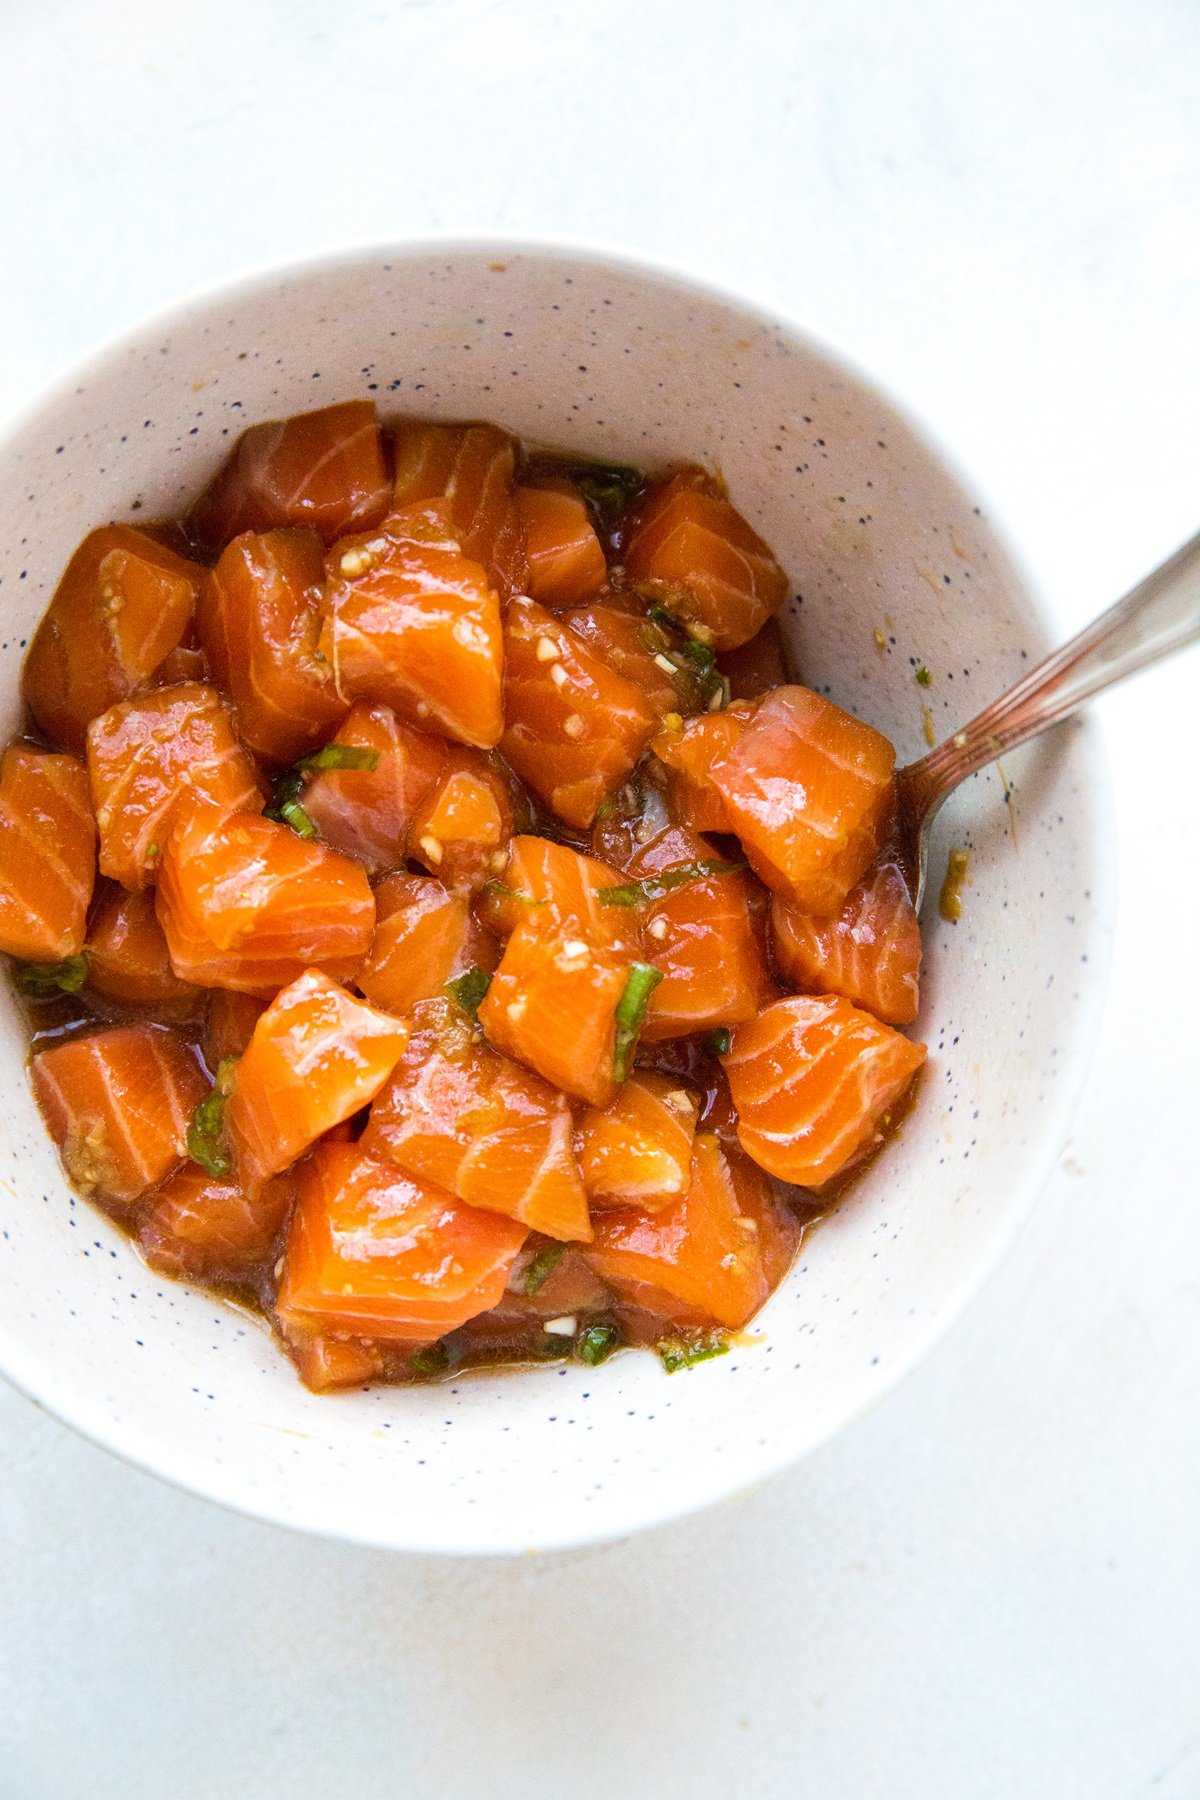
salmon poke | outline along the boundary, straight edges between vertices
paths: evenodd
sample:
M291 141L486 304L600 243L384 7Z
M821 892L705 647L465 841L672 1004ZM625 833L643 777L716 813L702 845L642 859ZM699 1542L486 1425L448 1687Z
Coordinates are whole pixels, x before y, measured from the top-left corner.
M73 552L30 644L23 672L24 729L0 757L0 941L30 1027L32 1090L71 1187L128 1231L150 1268L259 1311L311 1390L432 1381L473 1366L569 1359L596 1366L621 1347L654 1347L670 1372L723 1353L787 1274L802 1236L895 1130L912 1098L926 1048L904 1033L917 1017L922 938L895 835L894 749L882 733L801 680L775 618L792 591L780 563L713 473L695 464L641 472L527 446L496 425L379 420L371 402L353 401L250 428L182 519L100 525Z

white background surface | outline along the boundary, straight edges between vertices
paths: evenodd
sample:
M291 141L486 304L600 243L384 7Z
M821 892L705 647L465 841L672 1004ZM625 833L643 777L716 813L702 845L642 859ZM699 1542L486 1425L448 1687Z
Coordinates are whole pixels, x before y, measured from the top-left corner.
M1200 1219L1195 724L1200 657L1195 653L1104 703L1122 857L1121 915L1108 1015L1074 1138L1026 1234L967 1318L899 1392L834 1444L755 1494L671 1529L602 1550L505 1564L406 1560L293 1537L220 1513L112 1462L0 1387L0 1800L216 1800L271 1791L295 1800L439 1800L614 1793L640 1800L803 1796L805 1800L1191 1800L1200 1794ZM1079 624L1200 524L1200 9L1194 0L839 1L617 0L383 0L0 1L1 406L8 408L109 330L239 266L326 243L444 227L575 232L678 258L774 299L846 345L958 451L1067 627Z

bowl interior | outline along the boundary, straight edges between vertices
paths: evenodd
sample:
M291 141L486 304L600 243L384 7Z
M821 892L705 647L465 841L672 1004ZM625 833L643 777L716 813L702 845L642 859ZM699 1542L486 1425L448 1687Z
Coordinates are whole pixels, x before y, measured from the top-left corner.
M932 1050L919 1101L902 1130L835 1215L811 1234L790 1277L729 1357L671 1377L648 1355L622 1355L606 1366L472 1376L443 1387L314 1398L303 1390L257 1320L149 1273L121 1234L66 1189L24 1080L25 1036L6 988L0 994L0 1051L9 1073L0 1098L0 1370L68 1422L154 1472L262 1517L386 1546L466 1552L547 1547L624 1533L734 1491L821 1441L897 1377L952 1318L996 1259L1051 1164L1082 1072L1108 931L1102 789L1091 732L1067 728L974 781L945 815L940 837L972 848L962 922L949 926L927 907L927 964L919 1034ZM720 467L738 503L778 552L795 584L784 619L803 678L891 734L905 760L965 719L1048 647L1035 608L970 494L875 388L804 337L731 298L609 257L470 244L345 257L258 280L189 304L108 349L33 411L0 448L0 707L6 732L19 724L18 678L25 644L76 541L97 522L179 511L248 423L352 396L371 395L383 414L495 419L530 441L651 467L689 458Z

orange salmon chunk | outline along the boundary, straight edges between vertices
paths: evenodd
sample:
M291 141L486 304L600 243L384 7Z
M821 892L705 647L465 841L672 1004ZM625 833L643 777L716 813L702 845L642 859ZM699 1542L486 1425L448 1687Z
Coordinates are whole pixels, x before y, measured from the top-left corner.
M197 613L197 630L217 683L229 692L235 705L241 737L258 755L277 763L290 764L325 741L347 713L348 703L341 699L319 643L323 617L324 555L320 537L308 530L277 530L258 535L248 531L230 542L206 582Z
M353 978L370 948L375 922L375 902L365 872L358 864L314 842L303 840L283 824L246 813L222 820L216 810L196 800L175 827L162 856L155 904L176 974L199 985L230 988L271 997L312 966L337 979Z
M521 920L510 936L478 1015L490 1042L569 1094L600 1108L615 1095L616 1009L624 994L634 956L624 947L591 944L548 919Z
M88 774L99 833L99 871L134 892L151 883L181 805L197 794L222 814L262 811L263 799L254 762L237 740L228 710L215 689L194 683L159 689L113 707L94 720L88 730Z
M758 702L744 703L744 728L709 764L708 776L753 869L766 884L815 914L836 912L876 855L894 809L894 750L887 738L807 688L789 687L773 691Z
M202 991L176 976L171 966L166 940L156 916L154 898L149 891L130 893L113 886L105 892L93 909L86 944L89 987L120 1006L137 1009L155 1009L177 1019L192 1017L203 1004Z
M912 1023L918 1012L922 946L918 920L903 873L894 863L878 863L851 889L839 912L824 916L810 915L779 894L772 899L771 932L776 964L785 983L807 993L840 995L896 1027Z
M735 708L713 714L706 714L657 734L650 748L667 771L667 800L672 819L696 832L732 833L734 826L710 775L715 762L737 743L745 729L744 709Z
M59 961L78 955L83 946L96 866L96 829L89 797L86 770L75 758L13 745L0 758L0 950L25 961Z
M283 1343L304 1385L316 1393L332 1392L366 1384L384 1374L387 1364L386 1347L368 1339L339 1337L292 1328L282 1333Z
M497 880L486 887L479 901L479 913L489 929L506 939L523 919L544 918L592 943L609 944L628 938L637 925L627 912L601 904L597 896L601 890L619 885L621 876L607 864L545 838L521 834L511 840L507 863Z
M504 868L515 819L511 785L498 758L480 752L454 748L448 756L441 776L414 818L409 852L453 891L473 892Z
M695 665L676 651L673 639L662 626L623 605L598 603L563 613L564 623L604 662L641 691L651 711L661 720L675 714L682 716L705 710L706 694Z
M515 441L506 433L490 425L452 426L405 420L396 427L393 436L395 475L392 507L398 511L431 503L437 504L465 556L484 567L491 582L504 598L524 587L528 574L524 536L514 493Z
M330 550L327 566L326 618L321 644L343 696L384 702L409 724L477 747L490 748L499 741L504 723L501 702L503 647L499 598L481 564L467 557L436 508L393 513L373 535L343 539Z
M900 1101L926 1057L926 1049L841 997L797 997L774 1002L755 1021L734 1029L730 1051L722 1058L738 1119L738 1136L747 1153L769 1173L803 1187L818 1188L880 1141L880 1126L886 1114Z
M651 489L639 508L624 554L626 577L638 590L657 600L688 632L720 651L733 650L752 639L788 596L788 579L769 548L725 497L720 484L701 469L689 468Z
M240 1180L253 1194L262 1183L290 1166L316 1139L370 1102L388 1078L408 1039L408 1025L356 999L318 970L309 970L278 995L261 1016L234 1073L233 1090L225 1109L225 1125Z
M571 1111L565 1097L540 1078L494 1049L454 1002L443 998L420 1003L412 1012L412 1035L388 1085L373 1105L361 1146L373 1155L388 1156L417 1177L447 1189L468 1204L502 1213L553 1238L587 1240L591 1234L586 1198L573 1147Z
M33 639L23 669L22 692L37 722L51 740L82 756L87 726L95 717L145 683L186 633L199 598L206 572L142 532L125 525L110 525L91 532L75 551Z
M199 542L214 553L243 531L267 532L282 527L312 527L327 543L346 532L369 528L383 517L390 504L390 488L374 406L370 401L352 401L252 427L242 434L229 458L193 510L188 523Z
M687 1191L653 1213L631 1205L597 1212L594 1222L595 1236L586 1256L598 1275L626 1301L682 1328L715 1324L736 1330L745 1324L769 1294L756 1217L742 1209L729 1162L718 1137L704 1131L695 1135Z
M387 877L375 890L377 922L370 953L357 978L357 985L371 1003L394 1014L407 1014L418 1002L438 995L448 981L476 965L490 970L496 962L496 948L484 930L473 919L464 896L452 894L435 877L398 874Z
M698 1111L695 1096L667 1076L640 1069L631 1076L606 1109L587 1108L579 1118L580 1164L589 1199L594 1205L635 1204L645 1211L658 1211L686 1191L690 1178L690 1165Z
M355 1145L320 1145L298 1173L298 1198L289 1230L277 1310L286 1331L317 1330L418 1344L432 1342L499 1302L528 1228L498 1214L467 1206L444 1190L413 1178L392 1162L375 1160Z
M131 1204L160 1183L184 1157L190 1117L209 1085L190 1046L175 1031L148 1023L111 1028L52 1047L33 1056L31 1068L35 1096L70 1181L83 1193L119 1205Z
M302 804L327 844L362 863L372 875L401 865L408 853L413 819L436 785L446 759L446 744L401 723L387 706L361 701L355 703L332 739L334 744L374 753L378 759L373 768L319 769L303 789Z
M282 1230L295 1194L290 1178L284 1177L265 1183L252 1196L235 1180L213 1178L192 1162L182 1165L154 1195L138 1223L138 1242L150 1267L177 1278L239 1283L266 1274L278 1255Z
M534 602L518 598L511 602L505 625L504 707L507 722L500 748L509 764L565 823L582 829L590 825L598 806L629 774L661 722L640 690L609 667L561 621Z
M543 484L516 488L515 500L528 560L527 593L550 610L576 605L594 595L604 586L607 575L605 556L579 489L569 480L547 479Z

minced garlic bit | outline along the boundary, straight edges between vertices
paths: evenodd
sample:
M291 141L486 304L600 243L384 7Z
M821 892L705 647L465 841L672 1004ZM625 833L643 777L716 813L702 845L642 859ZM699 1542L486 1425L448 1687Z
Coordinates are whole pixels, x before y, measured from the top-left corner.
M662 719L662 726L668 731L673 733L682 731L683 725L682 716L677 712L672 711L665 714Z
M667 673L673 675L677 673L676 665L663 653L656 653L653 658L656 665Z
M571 713L564 722L563 727L564 735L573 740L578 740L585 732L585 721L579 713Z
M349 577L356 577L368 571L375 560L369 546L354 547L343 553L339 562L340 573Z
M664 939L668 930L668 921L661 917L650 921L646 928L648 935L657 941Z
M672 1111L690 1113L693 1109L693 1103L690 1095L684 1089L677 1089L672 1091L665 1096L664 1104Z
M548 1334L561 1337L573 1337L577 1329L577 1318L572 1315L563 1315L543 1322L543 1331Z
M714 713L723 709L725 697L723 689L718 687L711 696L707 708L710 713Z
M575 939L565 939L554 959L555 967L564 974L577 973L589 966L591 959L591 951L586 941Z
M436 865L440 863L443 857L444 848L439 838L430 833L422 836L419 840L419 847L428 861Z
M508 862L508 854L505 850L492 852L488 859L488 867L494 875L500 875L506 870Z
M528 1001L527 996L519 996L514 1000L506 1005L505 1010L506 1017L514 1024L519 1022L526 1012Z
M541 636L537 642L535 654L538 662L553 662L558 654L558 647L554 641L547 636Z
M551 680L556 687L560 689L566 685L569 679L568 673L562 662L554 662L551 666L549 671Z

